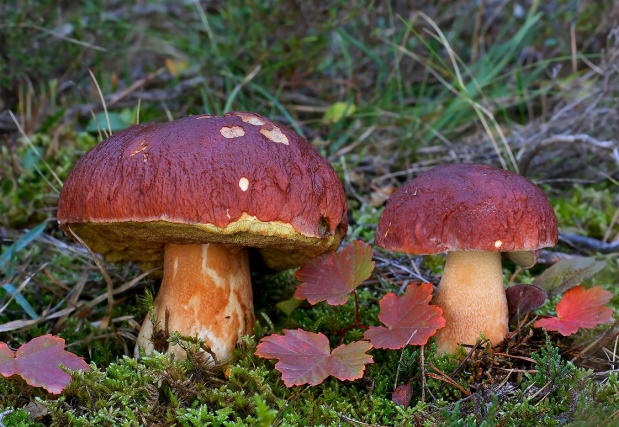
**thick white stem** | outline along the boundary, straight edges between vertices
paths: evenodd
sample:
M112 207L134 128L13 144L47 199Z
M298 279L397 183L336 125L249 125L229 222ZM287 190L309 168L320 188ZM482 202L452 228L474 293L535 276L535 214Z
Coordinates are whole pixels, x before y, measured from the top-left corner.
M459 343L473 345L480 337L480 332L494 344L501 342L506 336L508 332L508 307L502 277L501 255L497 252L465 251L456 251L448 253L444 272L435 297L434 303L440 307L446 320L446 327L441 329L437 333L437 353L455 352Z
M163 330L165 326L165 310L169 309L168 331L176 331L187 336L198 336L210 347L219 359L226 358L243 335L251 333L255 322L251 284L249 270L248 254L246 248L234 254L223 246L214 244L194 245L177 245L167 244L164 249L164 274L161 288L155 302L155 315L159 323L158 329ZM143 347L148 355L154 348L151 339L154 327L151 321L147 318L139 334L137 345ZM184 351L176 346L167 350L183 357Z

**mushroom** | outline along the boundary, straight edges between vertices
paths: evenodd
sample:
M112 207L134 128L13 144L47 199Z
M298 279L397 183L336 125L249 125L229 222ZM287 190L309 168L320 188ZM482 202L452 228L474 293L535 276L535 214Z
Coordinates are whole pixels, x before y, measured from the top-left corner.
M423 255L448 252L444 271L435 298L435 303L442 308L447 325L436 334L437 353L455 352L459 343L473 345L482 333L495 345L504 340L508 332L508 309L502 277L501 251L508 258L526 268L535 265L538 249L556 245L558 235L557 224L553 209L542 190L525 178L512 172L476 164L447 164L430 169L406 184L391 196L381 217L377 228L376 245L392 251Z
M167 329L203 339L219 359L226 357L242 336L251 332L255 322L249 262L277 271L300 265L304 259L337 248L347 228L345 196L339 178L329 163L303 138L283 125L254 113L230 112L223 116L201 115L159 124L141 124L122 131L96 145L78 161L68 177L60 195L57 219L66 234L78 236L93 250L112 263L135 261L146 271L163 264L163 281L153 309L162 330L168 309ZM150 353L153 349L153 323L147 318L136 343ZM175 353L182 354L182 349L172 348Z

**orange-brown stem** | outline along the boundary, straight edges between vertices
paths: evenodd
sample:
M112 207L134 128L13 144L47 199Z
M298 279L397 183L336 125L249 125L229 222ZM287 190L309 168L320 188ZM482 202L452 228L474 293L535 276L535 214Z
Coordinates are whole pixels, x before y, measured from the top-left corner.
M166 307L169 311L168 331L176 331L187 336L198 336L208 345L219 359L226 358L243 335L251 333L255 322L251 284L249 270L248 254L246 248L234 254L225 247L217 244L191 245L179 245L167 244L164 249L164 274L160 291L155 301L154 312L160 329L164 328ZM154 348L150 339L153 333L153 323L147 318L140 332L137 342L149 354ZM183 350L175 346L168 350L179 356L184 355Z
M494 344L501 342L506 336L508 332L508 313L507 302L502 277L502 269L500 253L496 252L468 251L456 251L448 253L444 272L433 302L443 310L443 316L446 320L446 326L438 331L436 337L438 355L447 352L455 352L459 343L473 345L480 337L480 332Z

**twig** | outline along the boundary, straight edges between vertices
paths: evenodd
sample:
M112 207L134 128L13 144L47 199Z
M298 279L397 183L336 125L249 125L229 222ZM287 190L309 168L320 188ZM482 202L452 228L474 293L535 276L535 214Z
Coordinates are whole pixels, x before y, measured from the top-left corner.
M450 377L435 374L431 373L426 373L426 375L432 378L443 381L445 385L446 384L449 384L457 388L468 397L469 395L470 397L471 392L464 389L457 383L449 378Z
M406 350L406 348L415 334L416 334L417 330L414 330L410 337L409 338L401 352L396 373L394 384L394 393L397 388L397 384L400 370L401 363L404 351Z
M428 362L428 364L433 370L439 374L448 382L461 390L467 397L471 394L469 390L464 390L455 380L449 377L443 372L432 364ZM432 375L434 374L428 373L428 375Z
M519 373L529 373L534 374L538 373L538 370L531 370L513 369L509 369L492 366L491 369L495 369L497 370L514 372Z
M424 353L425 345L422 345L420 351L421 364L422 374L422 388L421 399L424 404L425 402L425 391L426 387L425 368L425 360Z
M578 134L574 135L554 135L533 146L529 151L524 152L520 160L520 171L521 175L525 176L534 157L543 149L556 144L579 143L585 143L601 149L611 150L619 145L617 141L613 140L605 141L600 141L586 134Z
M523 319L517 328L505 338L506 340L509 339L518 333L523 326L526 321L527 320L530 313L530 312L528 309Z
M272 425L275 427L279 425L282 422L278 420L283 414L286 408L292 403L298 399L301 395L302 394L312 386L310 384L299 393L288 398L286 402L278 412L276 417L274 420Z
M340 413L338 413L338 417L343 421L349 424L350 425L356 426L373 427L386 427L386 426L370 424L355 420L344 415Z
M8 410L1 413L0 414L0 427L6 427L3 421L4 416L11 414L14 410Z
M495 356L499 356L512 358L521 359L529 362L536 363L537 363L534 359L522 356L519 356L502 353L496 352L492 354Z
M457 375L464 365L475 351L482 345L489 341L487 340L478 340L471 350L469 352L466 357L462 360L458 366L452 373L450 376L450 379L454 379L456 375ZM439 392L444 388L445 384L442 384L437 391L438 392Z
M608 243L589 237L565 233L559 233L559 240L569 245L578 249L584 249L596 251L604 254L608 254L616 252L619 252L619 241Z

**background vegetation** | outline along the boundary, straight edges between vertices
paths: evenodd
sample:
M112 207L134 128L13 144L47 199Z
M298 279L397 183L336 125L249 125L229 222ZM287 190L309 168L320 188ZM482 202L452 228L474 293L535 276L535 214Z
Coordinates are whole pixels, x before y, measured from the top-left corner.
M107 265L116 292L110 325L100 329L106 308L106 282L86 251L62 234L55 221L59 189L75 161L104 137L137 122L164 121L195 114L252 110L286 124L311 141L339 172L347 194L352 229L347 236L372 244L377 220L390 193L420 172L447 162L477 162L518 171L543 187L556 210L561 230L610 242L618 239L619 131L619 8L614 0L472 0L366 1L334 0L93 1L9 0L0 3L0 285L0 338L14 348L34 337L50 332L66 338L69 348L93 366L88 374L75 374L73 385L57 398L16 378L0 379L0 408L7 410L4 425L34 425L27 415L36 401L46 408L37 422L47 425L217 425L443 425L456 426L613 425L619 417L618 379L615 370L617 324L565 339L524 326L522 341L537 362L537 373L491 371L489 365L532 371L532 365L510 365L506 360L490 361L491 350L480 349L457 380L473 397L430 377L422 399L420 349L373 351L375 361L363 379L352 383L329 379L319 386L285 388L271 362L252 356L256 343L264 334L297 325L329 335L351 322L351 307L303 306L287 317L274 304L291 297L297 283L292 273L253 277L258 326L229 363L212 365L198 356L179 361L163 355L132 359L134 340L148 305L141 303L147 289L155 293L159 282L146 278L132 282L142 272L134 265ZM411 279L398 267L415 265L424 277L437 283L442 271L443 257L408 257L378 251L377 269L359 295L365 324L376 322L379 298ZM617 255L596 255L609 266L590 281L616 293ZM450 375L462 358L436 358L431 345L425 347L425 360ZM390 401L395 385L413 382L413 399L408 409ZM505 262L507 281L528 282L545 267L522 271ZM574 255L587 254L562 243L554 251ZM550 301L540 312L552 313L557 301Z

